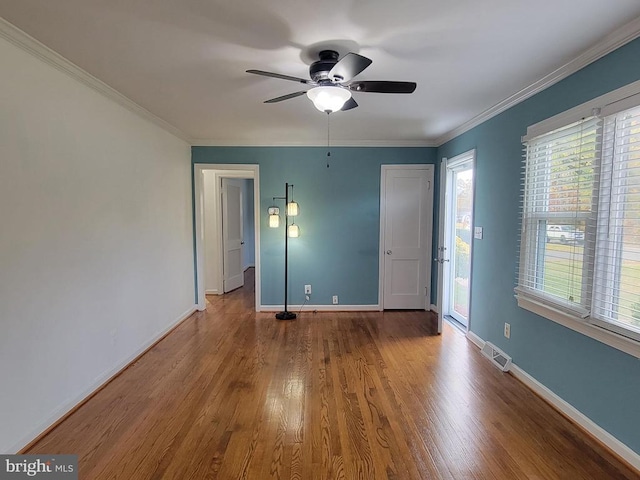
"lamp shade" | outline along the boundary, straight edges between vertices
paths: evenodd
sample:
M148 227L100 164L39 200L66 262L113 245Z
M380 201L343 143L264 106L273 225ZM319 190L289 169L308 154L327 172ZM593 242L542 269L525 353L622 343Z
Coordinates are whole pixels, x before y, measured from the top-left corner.
M299 237L299 227L295 224L290 224L288 228L288 236L291 238L295 238Z
M307 91L307 95L314 105L319 111L332 113L339 110L344 106L345 102L351 98L351 92L348 90L339 86L318 86Z
M269 207L268 211L269 217L269 227L272 228L277 228L279 225L279 219L280 221L279 212L279 208L277 207Z
M299 213L299 206L297 202L292 201L287 204L287 216L297 216Z

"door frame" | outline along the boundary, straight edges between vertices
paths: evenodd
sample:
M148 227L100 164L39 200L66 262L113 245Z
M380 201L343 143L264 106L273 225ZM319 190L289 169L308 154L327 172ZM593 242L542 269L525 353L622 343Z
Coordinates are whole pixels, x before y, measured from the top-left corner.
M438 319L438 333L442 333L442 328L444 313L444 297L443 293L444 285L444 275L443 264L437 261L440 257L440 252L439 248L444 244L445 214L446 210L446 169L447 157L442 157L440 165L440 174L439 183L440 187L438 221L438 252L434 261L438 269L437 278L438 286L436 295Z
M219 265L222 265L222 202L220 196L220 178L253 179L254 204L255 290L255 312L260 311L261 294L260 283L260 196L259 165L253 164L194 164L193 168L194 196L195 261L196 265L196 307L201 311L206 309L204 246L204 171L215 171L214 209L216 213L217 221L216 249ZM223 285L222 270L220 267L217 275L218 285Z
M447 189L448 163L457 161L460 157L470 155L472 158L471 162L474 176L473 179L473 189L472 198L473 206L471 218L471 238L469 296L469 307L471 307L471 289L473 278L474 232L475 216L476 190L475 186L476 178L476 149L473 148L451 158L442 157L440 167L440 185L439 208L438 237L438 247L445 245L445 233L448 221L446 217L447 203ZM442 324L445 313L444 305L445 298L444 291L445 287L444 280L444 264L437 261L438 275L437 302L438 322L438 332L442 333ZM467 320L466 332L469 333L471 328L471 313L470 310ZM437 258L441 257L439 250Z
M431 183L430 187L433 205L433 197L435 178L435 166L432 164L386 164L381 166L380 185L380 205L379 250L379 277L378 308L379 312L384 310L384 277L385 254L384 250L386 205L385 198L386 193L385 176L387 170L424 170L431 171ZM426 260L425 265L429 264L431 256L433 239L433 208L430 215L431 221L431 233L426 240L427 244L425 247ZM430 301L431 293L431 275L432 269L426 277L426 290L425 295L424 310L430 310L431 305Z

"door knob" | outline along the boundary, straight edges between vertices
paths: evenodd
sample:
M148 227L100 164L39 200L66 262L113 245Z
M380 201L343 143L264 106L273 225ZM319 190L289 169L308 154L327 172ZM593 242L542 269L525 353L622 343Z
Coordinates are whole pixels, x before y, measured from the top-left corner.
M391 255L392 254L392 250L387 250L386 253L387 255Z
M240 242L242 246L243 245L246 243L243 241Z

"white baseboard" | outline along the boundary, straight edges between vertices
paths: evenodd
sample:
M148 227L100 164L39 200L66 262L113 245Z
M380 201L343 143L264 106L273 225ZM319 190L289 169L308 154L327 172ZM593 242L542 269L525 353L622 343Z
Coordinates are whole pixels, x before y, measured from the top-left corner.
M193 314L197 310L196 306L191 307L165 328L112 369L104 373L95 379L93 383L80 393L59 407L43 422L36 428L22 438L11 447L8 451L17 452L21 450L44 432L62 419L75 408L84 402L126 368L138 357L157 342L176 326Z
M380 306L376 304L377 305L303 305L288 305L287 307L290 312L298 313L302 307L302 312L311 312L316 311L320 312L325 311L380 311ZM284 306L282 305L260 305L260 312L278 312L283 310Z
M431 312L432 311L436 313L440 312L438 310L438 309L437 305L433 304L431 304L429 308Z
M218 289L206 289L205 291L205 295L218 295L220 293Z
M640 472L640 455L601 427L581 412L552 391L522 369L512 362L509 373L542 398L563 415L579 426L594 438L621 458ZM485 341L470 330L467 334L467 338L473 343L481 349L484 345Z
M632 466L640 471L640 455L594 422L585 415L516 365L512 364L510 372L513 376L527 386L565 416L569 418L601 443L607 447Z
M466 334L466 337L480 349L484 348L485 341L473 332L469 330Z
M245 265L243 269L243 271L245 271L249 269L250 268L255 268L255 264L254 263L250 263L252 264Z

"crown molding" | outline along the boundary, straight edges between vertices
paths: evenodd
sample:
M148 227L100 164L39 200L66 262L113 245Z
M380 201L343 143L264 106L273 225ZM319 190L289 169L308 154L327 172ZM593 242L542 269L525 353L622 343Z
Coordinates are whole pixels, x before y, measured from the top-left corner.
M617 30L604 37L594 45L572 60L537 81L491 107L456 128L437 138L433 143L440 146L527 99L578 71L583 68L635 39L640 37L640 16Z
M144 119L149 121L188 143L188 136L179 129L150 112L116 90L79 67L4 19L0 16L0 37L5 39L9 42L71 77L119 104Z
M438 147L551 86L640 36L640 16L608 35L574 59L537 81L489 108L456 128L435 139L413 140L370 140L336 141L332 143L332 147ZM304 142L258 142L233 140L229 141L210 139L191 139L181 130L152 113L108 85L82 69L4 19L0 16L0 36L20 48L121 105L134 113L194 146L315 146L322 147L326 145L314 141Z
M256 142L244 140L229 140L229 141L210 139L190 139L189 141L192 146L238 147L322 147L327 148L327 144L315 141L281 142ZM329 148L340 147L413 147L418 148L431 147L437 147L437 143L427 140L357 140L335 141L332 140Z
M235 140L227 141L208 139L191 139L181 130L155 115L94 76L82 69L6 20L0 16L0 38L4 38L9 42L76 80L91 88L143 118L158 126L193 146L316 146L321 147L327 145L316 142L275 142L271 143L263 142L239 141ZM379 141L363 140L361 141L352 141L332 142L332 147L366 146L385 147L436 147L436 143L425 140L383 140Z

